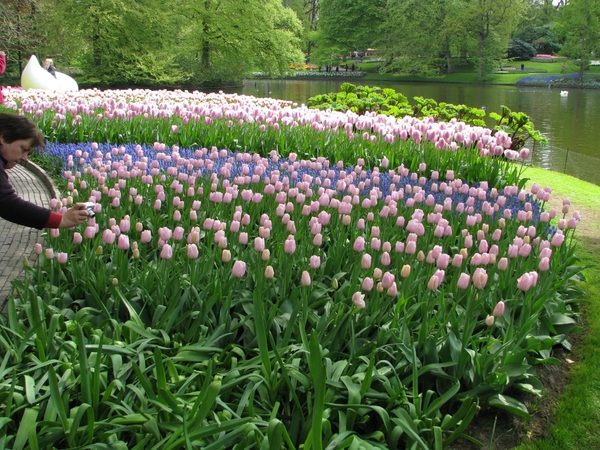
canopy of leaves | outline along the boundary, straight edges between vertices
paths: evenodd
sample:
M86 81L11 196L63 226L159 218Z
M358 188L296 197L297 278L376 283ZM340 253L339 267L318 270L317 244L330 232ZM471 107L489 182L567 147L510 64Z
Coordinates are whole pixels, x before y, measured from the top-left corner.
M518 60L528 60L536 55L538 53L534 47L527 43L517 39L509 41L508 53L508 57Z
M39 6L32 13L44 35L40 45L27 44L28 52L22 59L37 51L39 57L53 56L58 67L75 67L81 70L80 84L99 86L196 86L239 82L254 69L273 74L280 74L288 70L290 64L302 62L301 41L303 28L294 11L284 7L280 0L238 2L233 0L181 0L175 5L157 0L142 0L134 2L123 0L38 0ZM9 51L17 49L15 44Z

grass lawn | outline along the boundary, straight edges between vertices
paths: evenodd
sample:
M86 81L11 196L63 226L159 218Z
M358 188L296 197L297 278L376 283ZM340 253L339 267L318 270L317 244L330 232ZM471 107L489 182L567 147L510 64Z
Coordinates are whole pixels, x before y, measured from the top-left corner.
M597 429L600 421L600 332L600 222L596 220L600 209L600 187L569 176L537 168L527 168L525 176L542 186L550 186L554 189L552 195L555 207L560 210L563 198L569 198L572 204L571 208L580 212L583 218L576 233L577 245L577 253L580 259L580 264L586 267L584 272L587 282L582 284L588 296L582 305L584 330L570 358L573 362L567 386L557 399L549 428L544 431L544 436L522 442L518 450L593 449L600 449L600 434Z
M485 80L486 83L494 84L515 85L521 78L540 76L540 77L559 76L571 73L578 73L579 69L573 60L567 60L564 73L562 70L562 61L552 62L542 62L524 61L525 69L522 73L520 69L521 61L514 61L505 64L504 68L509 73L493 73L487 76ZM366 62L358 65L359 70L367 72L363 80L368 81L406 81L429 82L468 83L473 83L480 82L477 78L476 70L473 65L455 65L456 72L451 74L442 74L430 77L414 75L402 75L378 74L377 71L382 62ZM584 73L600 76L600 67L592 67ZM519 69L514 71L510 68Z

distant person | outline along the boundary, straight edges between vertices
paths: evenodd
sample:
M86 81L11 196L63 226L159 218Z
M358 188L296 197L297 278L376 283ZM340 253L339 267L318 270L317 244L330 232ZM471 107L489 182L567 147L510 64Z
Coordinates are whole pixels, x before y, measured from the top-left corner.
M77 203L70 209L61 214L34 204L19 197L9 180L7 170L14 168L21 161L26 161L31 152L36 148L44 148L44 137L33 121L23 116L6 113L0 113L0 217L8 221L21 225L39 229L48 228L71 228L84 222L88 217L88 213L85 209L85 203ZM11 236L3 236L4 241L11 240Z
M563 61L561 68L561 73L565 73L566 69L566 65Z
M0 51L0 75L5 71L6 65L6 58L5 53L4 51ZM2 90L2 86L0 84L0 104L4 104L4 99Z
M521 71L524 71L524 67L525 67L523 62L521 65Z
M56 73L52 58L46 58L44 62L44 68L52 75L56 78Z

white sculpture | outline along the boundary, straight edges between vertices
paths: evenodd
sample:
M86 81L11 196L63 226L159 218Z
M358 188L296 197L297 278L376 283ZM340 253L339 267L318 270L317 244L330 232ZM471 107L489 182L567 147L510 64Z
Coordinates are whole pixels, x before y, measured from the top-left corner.
M56 71L56 78L46 70L40 66L37 56L33 55L30 58L21 75L21 87L26 90L31 89L37 89L61 91L78 91L78 86L76 81L71 77L63 73Z

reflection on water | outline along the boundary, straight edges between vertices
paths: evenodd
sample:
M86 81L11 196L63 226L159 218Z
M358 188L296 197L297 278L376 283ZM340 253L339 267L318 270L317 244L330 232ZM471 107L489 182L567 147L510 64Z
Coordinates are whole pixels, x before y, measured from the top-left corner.
M600 185L600 151L594 134L600 121L600 90L569 89L567 96L561 96L561 89L509 86L458 84L407 83L389 82L366 83L359 80L350 80L355 85L367 84L393 88L404 95L412 102L415 96L431 98L437 101L479 107L486 106L488 112L500 112L502 104L514 111L522 111L528 115L537 129L547 137L549 143L544 147L535 149L532 159L534 164L540 167L566 173ZM269 97L288 100L301 104L307 102L308 98L316 95L338 91L344 80L255 80L247 82L241 87L225 91L260 97Z

